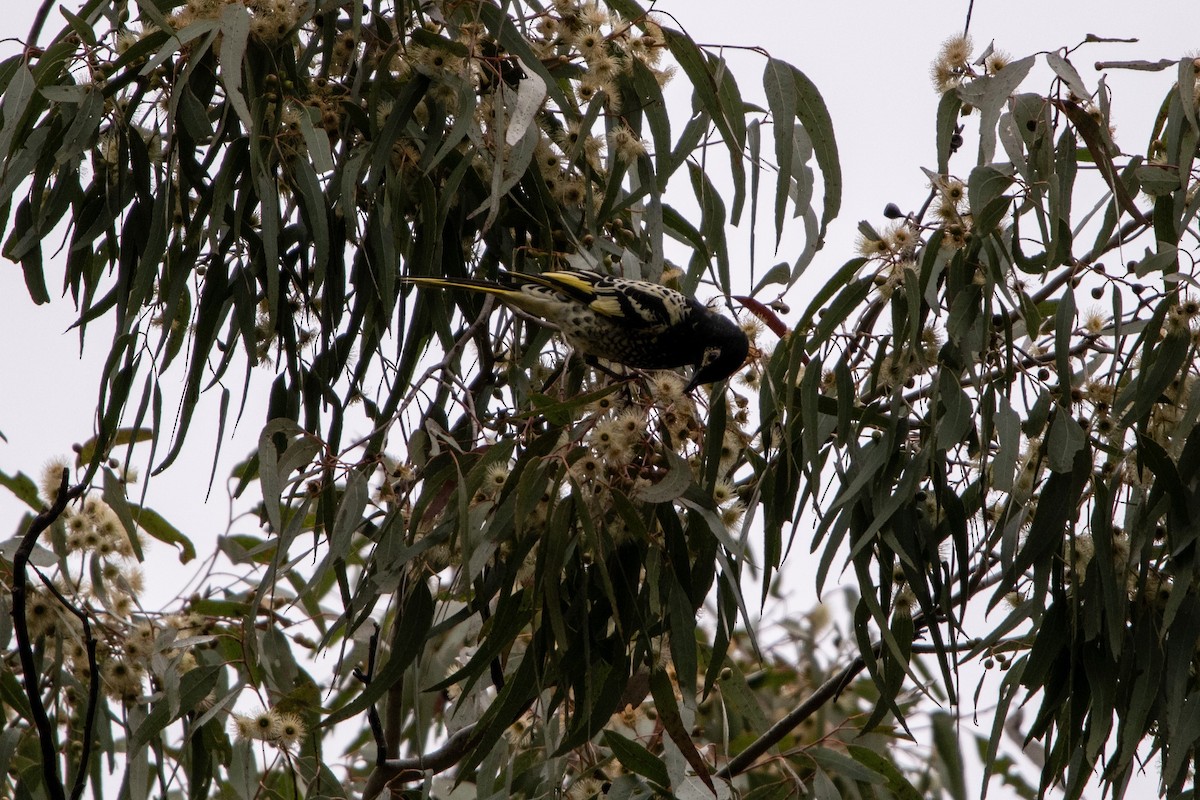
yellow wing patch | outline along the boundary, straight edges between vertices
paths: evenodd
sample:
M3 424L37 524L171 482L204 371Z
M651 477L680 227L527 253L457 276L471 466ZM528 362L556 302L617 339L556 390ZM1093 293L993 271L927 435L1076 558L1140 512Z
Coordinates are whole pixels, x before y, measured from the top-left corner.
M537 276L532 276L535 280L539 277L544 285L555 285L578 292L589 293L594 292L594 281L590 281L573 272L563 271L541 273Z
M599 297L588 305L594 312L611 317L619 317L623 316L622 307L620 303L615 297L609 296L605 297Z

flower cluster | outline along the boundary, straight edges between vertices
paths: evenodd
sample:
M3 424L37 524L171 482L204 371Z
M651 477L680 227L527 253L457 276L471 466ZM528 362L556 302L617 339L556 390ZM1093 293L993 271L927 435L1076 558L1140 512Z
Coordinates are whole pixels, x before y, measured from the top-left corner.
M142 704L148 701L147 679L161 686L197 666L193 643L207 632L209 623L202 617L186 614L152 617L139 612L138 598L145 584L142 571L131 563L135 553L134 540L114 510L99 498L87 497L76 507L68 506L60 519L64 555L77 554L90 563L79 571L91 575L91 583L64 571L49 586L27 585L25 599L25 616L30 638L54 650L66 668L65 701L77 706L86 694L86 683L98 677L104 692L114 702ZM63 471L70 468L65 459L56 459L45 467L39 491L46 504L52 504L60 491ZM133 482L137 477L127 468L120 477L126 482ZM81 617L90 619L90 642ZM179 640L190 640L193 644L181 646ZM93 676L93 660L100 673Z
M944 94L959 86L971 73L970 59L973 47L970 37L964 34L951 37L944 41L935 60L930 69L930 76L937 91Z
M99 579L92 588L93 594L104 603L110 614L127 619L136 607L136 598L144 585L141 569L130 563L135 554L135 539L140 534L128 531L114 510L101 499L90 495L76 508L68 505L61 518L67 552L95 559L93 572ZM49 505L56 500L63 471L68 465L65 459L55 459L44 470L40 487L42 499ZM126 469L121 476L124 483L135 483L137 478L135 470ZM140 549L140 537L136 542Z
M308 729L299 714L288 712L282 712L275 708L265 708L254 714L233 713L232 717L234 732L239 739L245 740L262 741L273 745L281 749L287 750L297 745L305 736Z
M284 41L300 22L304 16L307 4L298 0L241 0L235 3L244 6L250 15L249 35L255 40L265 45L275 45ZM189 0L174 12L167 20L177 32L196 22L218 19L226 6L232 4L226 0Z
M973 218L967 206L965 184L960 180L951 176L939 176L934 182L934 189L938 193L932 210L939 229L943 232L942 246L957 250L962 248L967 244L973 228Z
M398 513L402 523L395 528L411 532L415 544L431 534L439 538L420 550L425 573L431 575L461 564L464 554L479 546L495 547L495 559L503 560L519 550L524 560L516 581L525 585L535 572L539 542L552 513L564 502L579 503L591 521L580 530L583 557L598 558L633 535L623 511L654 496L661 481L682 481L681 469L708 494L718 519L731 531L738 529L746 510L746 497L754 492L752 481L744 476L750 450L757 444L751 411L768 353L759 340L763 328L754 321L743 325L752 344L752 357L726 393L725 425L717 451L708 444L710 410L685 391L684 377L673 371L643 373L617 385L598 372L586 381L580 393L600 395L582 408L582 414L559 432L553 451L534 460L533 468L523 448L541 439L542 431L511 412L493 412L494 437L476 449L481 461L463 476L470 499L465 509L469 519L464 529L461 519L451 533L442 523L461 509L438 498L431 504L416 500L428 494L420 468L387 455L378 456L374 502L382 511ZM513 533L464 543L495 518L508 519L511 512L496 515L499 508L516 506L520 510L506 527ZM517 440L516 450L498 450L510 436ZM418 524L412 525L413 507L423 508ZM645 533L653 538L660 535L653 526ZM587 531L593 531L602 539L592 542ZM531 472L541 482L531 483Z
M972 62L973 44L969 36L962 34L950 37L942 43L938 54L930 68L930 77L937 91L944 94L953 90L967 81L984 76L994 76L1001 72L1012 60L1007 53L990 46L976 59Z
M864 225L860 231L856 246L858 253L867 260L868 266L875 271L874 280L883 296L888 297L908 280L915 280L920 270L914 259L920 242L916 226L908 220L900 220L891 224L881 232Z

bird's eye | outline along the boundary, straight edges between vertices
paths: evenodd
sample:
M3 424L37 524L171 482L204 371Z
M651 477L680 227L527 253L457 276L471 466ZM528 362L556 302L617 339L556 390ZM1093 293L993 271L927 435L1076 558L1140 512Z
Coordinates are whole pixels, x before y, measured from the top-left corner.
M702 362L702 366L707 366L711 364L719 358L721 354L721 349L717 347L707 347L704 352Z

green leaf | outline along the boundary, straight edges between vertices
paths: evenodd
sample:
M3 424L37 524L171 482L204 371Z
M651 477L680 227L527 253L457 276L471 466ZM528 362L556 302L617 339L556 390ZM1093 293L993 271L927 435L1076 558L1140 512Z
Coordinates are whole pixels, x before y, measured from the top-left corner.
M424 28L416 27L411 32L411 41L416 44L438 50L460 58L471 57L471 51L461 42L449 39Z
M1012 167L979 166L973 169L968 179L968 199L971 211L975 219L976 231L981 234L991 233L1005 216L1012 200L1002 193L1012 184Z
M477 743L458 767L466 772L472 770L484 759L510 726L528 707L528 702L544 688L537 685L535 671L540 660L534 657L527 651L526 656L522 658L514 674L506 676L505 684L479 721L472 738Z
M39 496L39 490L34 480L20 471L12 476L0 470L0 485L10 490L17 498L25 503L36 512L40 512L44 505Z
M4 92L0 107L0 114L3 118L3 124L0 128L0 156L7 164L12 153L14 138L32 98L36 87L33 74L23 63L13 76Z
M938 759L943 786L954 800L967 800L968 797L957 720L954 716L944 712L934 712L931 716L935 749Z
M731 284L730 261L725 232L727 222L722 194L699 164L688 161L688 171L695 197L701 208L701 231L708 245L707 249L716 257L718 283L725 291ZM694 286L699 279L700 269L704 266L694 260L694 266L685 282Z
M1076 454L1087 444L1087 434L1070 413L1059 407L1053 417L1046 442L1046 453L1048 466L1053 472L1068 473L1073 469Z
M522 419L534 419L542 417L552 424L562 426L570 424L578 412L600 399L621 391L622 387L619 383L613 383L587 393L575 396L562 401L556 401L544 394L532 394L529 399L534 409L518 416Z
M839 752L826 747L813 747L805 751L809 755L829 773L841 776L845 779L875 785L882 785L887 782L886 777L857 758L851 758Z
M195 548L191 540L171 524L157 512L151 509L130 503L131 512L138 526L148 535L157 540L178 548L180 563L188 563L196 557Z
M900 800L919 800L922 796L897 767L895 763L875 750L859 745L849 744L846 749L852 758L878 775L882 775L886 783L888 790Z
M285 441L293 437L306 435L304 430L292 420L284 418L269 421L260 434L258 451L259 467L259 479L262 491L264 507L269 520L276 531L281 531L283 527L280 505L284 479L291 471L284 462L291 445L286 445L282 456L276 440L277 436L285 437Z
M652 72L641 60L635 59L632 62L631 82L637 98L641 102L650 131L655 154L655 167L661 179L671 152L671 136L670 119L660 85Z
M747 683L746 677L738 666L730 661L721 672L717 684L722 699L728 708L744 719L751 730L765 731L770 725L760 705L759 700Z
M420 654L424 647L425 639L433 620L434 608L433 599L425 582L418 580L411 583L410 591L394 621L390 655L368 685L353 700L327 716L320 723L322 727L329 727L364 712L402 679L407 668Z
M60 167L75 159L87 149L96 138L99 124L105 109L105 100L104 93L98 89L93 88L86 91L68 129L63 137L62 142L55 155L55 164Z
M1085 446L1077 451L1071 469L1066 472L1051 472L1040 493L1035 514L1023 544L990 604L992 608L1014 584L1017 578L1028 568L1038 566L1045 568L1050 557L1061 549L1066 534L1067 522L1078 514L1080 497L1091 476L1090 448Z
M980 140L977 163L981 166L993 162L995 153L997 123L1011 96L1024 79L1036 61L1036 56L1029 56L1008 64L995 75L976 78L956 89L961 100L974 106L980 111Z
M829 222L837 216L841 206L842 176L832 121L825 103L817 87L799 70L785 62L773 58L768 60L763 79L763 85L772 114L778 172L775 205L776 243L781 240L785 207L793 181L808 181L801 173L802 164L795 163L794 150L796 131L793 120L798 120L810 142L824 181L823 211L815 248L819 249L823 242Z
M329 261L331 248L330 229L327 213L328 204L316 172L307 158L294 158L288 164L299 192L300 208L306 223L307 238L312 242L314 271L313 285L316 290L322 286L326 266ZM306 118L307 114L300 114L301 119Z
M1180 251L1173 247L1165 246L1160 243L1161 251L1150 254L1130 265L1135 267L1135 273L1139 278L1143 278L1152 273L1172 274L1176 272Z
M812 797L816 800L844 800L845 796L825 771L818 767L814 767L812 777Z
M634 494L635 498L644 502L657 503L668 502L682 496L692 484L694 480L692 469L688 462L673 449L665 449L665 454L668 462L666 475L649 485L637 488Z
M676 678L685 697L696 693L697 650L695 621L696 608L687 592L681 584L678 576L672 573L663 580L668 586L668 615L671 634L670 639L670 649L673 663L676 669Z
M675 745L698 776L711 791L715 791L707 764L700 755L680 715L675 695L675 689L669 677L665 672L656 670L650 676L650 686L660 722Z
M226 95L242 122L246 133L254 131L253 118L242 87L243 60L245 56L251 21L248 8L240 3L225 4L220 13L220 28L223 35L220 50L221 76Z
M478 130L478 123L474 114L476 99L471 92L459 92L458 106L454 116L454 124L449 133L444 136L437 151L430 147L422 157L420 167L429 173L462 143L468 136L481 137L483 133Z
M148 428L121 428L114 432L110 438L106 440L107 447L106 454L116 448L130 443L150 441L154 438L153 430ZM91 463L95 457L98 437L93 437L83 444L76 456L75 463L77 467L82 467Z
M1171 165L1155 164L1144 164L1134 170L1141 191L1151 197L1157 197L1168 196L1180 190L1183 186L1182 178L1177 167Z
M665 42L672 55L689 79L704 111L710 116L730 151L733 159L741 159L741 154L738 149L739 138L735 134L729 118L730 109L725 108L719 97L716 84L707 61L696 43L688 35L663 26L662 32ZM740 113L740 108L731 113Z
M352 470L347 474L346 484L336 511L325 557L310 579L310 584L319 584L325 577L326 571L349 558L354 534L363 523L363 515L370 493L366 477L358 470Z
M640 744L614 731L606 729L602 734L604 742L612 751L617 760L627 769L646 778L664 790L669 790L671 785L666 766L662 760L652 754Z
M792 121L797 102L796 97L796 83L792 80L789 65L776 59L769 59L764 73L763 84L772 117L777 167L777 182L775 198L775 226L777 247L782 237L786 205L793 176L793 149L792 142L795 128Z
M1141 212L1117 171L1110 149L1111 142L1106 129L1102 131L1096 122L1085 109L1073 102L1058 100L1053 103L1066 114L1084 141L1101 175L1108 184L1119 206L1135 220L1141 223L1149 222Z
M1091 96L1076 68L1066 58L1056 51L1046 53L1047 62L1056 75L1064 81L1072 93L1079 99L1085 99Z
M125 486L111 470L106 468L102 472L103 487L102 498L107 505L114 511L121 522L126 536L139 561L143 560L137 534L137 525L132 512L132 507L127 501L125 494Z
M842 175L832 120L822 96L816 86L802 72L792 67L792 77L795 82L797 99L796 114L812 142L813 150L824 179L824 196L820 238L823 240L828 225L840 212L842 193Z
M185 713L195 710L215 687L224 667L223 665L198 666L184 674L180 681L179 695L170 699L163 699L156 703L140 725L135 730L130 738L129 751L137 751L144 747L170 724ZM176 710L170 709L173 704Z
M1143 419L1153 406L1161 402L1164 392L1176 378L1192 350L1191 338L1186 332L1171 330L1153 350L1146 346L1143 364L1148 364L1126 388L1121 391L1113 405L1114 411L1120 411L1132 402L1132 407L1122 415L1122 425L1130 426L1136 421Z
M1006 397L1000 397L997 402L999 406L994 416L994 422L999 447L990 463L992 489L1008 492L1012 491L1017 461L1020 456L1020 417Z
M94 48L99 46L94 29L82 18L64 7L59 6L58 10L68 22L71 28L81 41Z
M949 159L953 152L952 139L958 132L958 120L962 102L955 91L943 94L938 107L936 121L936 137L937 171L939 175L947 175L949 170Z
M937 443L939 449L952 447L958 443L964 441L975 419L973 405L970 397L961 387L957 378L951 370L939 370L937 398L941 407L937 416Z
M819 322L810 339L808 349L828 342L838 329L857 311L861 310L862 304L875 288L873 277L863 276L846 285L834 301L824 308ZM837 288L828 282L823 290L817 296L810 307L811 312L821 296L823 296L825 289Z
M322 131L318 133L312 117L320 112L314 107L305 106L297 116L301 131L305 142L306 150L311 161L311 168L320 173L332 172L335 168L328 134Z
M1058 373L1060 392L1068 396L1072 386L1071 349L1075 329L1076 309L1073 289L1068 286L1059 303L1055 315L1055 349L1056 369Z

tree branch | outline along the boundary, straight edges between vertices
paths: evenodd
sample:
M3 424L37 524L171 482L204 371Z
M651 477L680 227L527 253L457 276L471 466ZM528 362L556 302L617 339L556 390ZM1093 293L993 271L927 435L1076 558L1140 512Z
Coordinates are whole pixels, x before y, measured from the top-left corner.
M91 631L90 624L85 613L70 602L47 577L35 569L43 584L59 601L64 607L80 620L82 627L89 668L88 695L88 704L85 712L79 768L74 781L71 794L72 800L79 800L86 785L88 772L87 767L90 760L90 751L92 746L95 717L99 702L100 673L96 658L97 642Z
M39 49L37 46L37 40L43 28L49 13L54 4L54 0L44 0L35 16L25 42L26 62L29 56L36 53L40 55Z
M440 773L454 766L467 754L474 745L475 723L461 729L451 736L439 749L429 753L405 758L390 758L382 760L371 774L363 794L364 800L371 800L394 782L409 782L417 779L425 772Z
M367 712L368 721L377 749L377 762L381 764L386 757L388 748L387 741L376 703L372 703ZM378 650L379 628L377 622L368 644L368 662L365 670L354 669L352 674L365 686L369 686L374 677L375 671L375 663Z
M39 690L39 672L35 663L26 614L27 569L29 559L41 533L50 527L65 509L68 503L83 493L83 484L68 489L68 471L63 469L59 490L53 504L35 517L14 554L13 562L12 613L25 692L38 735L42 759L42 770L47 792L52 800L66 800L65 789L59 771L59 749L55 740L54 732ZM86 764L81 766L81 775L86 775ZM99 677L93 672L93 682Z
M807 698L716 772L716 777L728 779L747 771L757 759L822 707L827 702L836 698L857 674L865 668L866 663L861 653L835 675L824 682ZM927 614L919 614L913 618L914 652L937 652L937 647L919 646L914 641L929 625ZM973 596L982 585L982 580L973 579L968 591L968 597ZM873 644L871 649L877 659L883 653L884 645L882 640ZM973 640L964 647L976 647L979 641ZM942 648L950 651L961 649L955 646ZM957 595L951 599L951 606L958 602Z
M827 702L835 698L865 666L865 659L860 655L838 673L827 680L799 705L773 725L746 748L733 758L716 773L716 777L728 779L748 770L756 760L817 711ZM882 649L882 644L876 644L873 648L877 655Z

